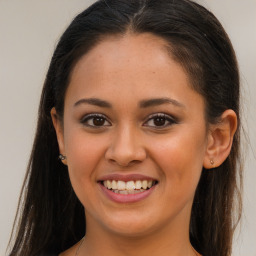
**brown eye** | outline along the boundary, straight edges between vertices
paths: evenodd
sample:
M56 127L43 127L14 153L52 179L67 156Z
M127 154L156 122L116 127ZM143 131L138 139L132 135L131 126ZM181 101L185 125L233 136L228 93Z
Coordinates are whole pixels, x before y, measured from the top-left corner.
M157 113L159 114L154 114L149 117L148 121L143 124L143 126L145 126L155 128L164 128L172 125L177 123L178 122L174 118L169 115L162 113Z
M153 119L153 121L155 126L161 126L165 125L166 121L166 118L164 117L157 117Z
M104 125L105 119L101 117L97 117L93 118L93 125L97 126L101 126Z
M81 120L81 123L86 126L94 128L98 128L106 126L110 126L111 125L110 123L104 115L98 114L90 114L86 116Z

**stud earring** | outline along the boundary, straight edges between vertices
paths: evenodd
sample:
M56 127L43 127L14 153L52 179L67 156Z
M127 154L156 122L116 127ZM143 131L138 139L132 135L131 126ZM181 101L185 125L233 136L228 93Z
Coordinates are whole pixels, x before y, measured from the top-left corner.
M59 159L62 161L66 159L66 156L65 156L61 154L59 154Z
M214 165L214 161L211 159L210 161L211 165Z

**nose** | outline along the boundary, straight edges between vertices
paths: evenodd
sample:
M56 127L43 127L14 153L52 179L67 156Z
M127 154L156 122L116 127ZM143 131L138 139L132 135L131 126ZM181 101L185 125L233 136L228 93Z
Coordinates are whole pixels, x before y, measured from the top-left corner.
M120 129L113 134L111 143L107 150L105 154L105 158L109 161L118 165L118 166L127 167L132 165L136 163L139 163L146 159L147 156L145 148L143 146L142 140L139 133L133 129L129 127L125 127L121 129Z

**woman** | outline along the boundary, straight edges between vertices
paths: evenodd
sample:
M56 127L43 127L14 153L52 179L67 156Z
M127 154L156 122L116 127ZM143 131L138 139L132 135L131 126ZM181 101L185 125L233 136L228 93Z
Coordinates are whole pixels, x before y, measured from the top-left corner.
M227 256L231 254L233 231L241 213L238 186L241 173L239 166L239 77L236 59L231 43L221 25L211 13L201 6L189 0L142 0L108 0L97 2L76 17L62 36L53 55L44 86L40 103L37 133L23 189L24 202L19 203L22 213L15 242L11 255L58 255L62 256L105 255L152 255ZM237 216L232 213L238 205Z

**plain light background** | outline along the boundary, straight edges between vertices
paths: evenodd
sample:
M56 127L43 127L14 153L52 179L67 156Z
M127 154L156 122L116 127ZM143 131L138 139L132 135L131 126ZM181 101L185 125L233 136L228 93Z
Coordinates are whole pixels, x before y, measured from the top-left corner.
M33 141L37 116L37 111L41 90L53 50L59 37L75 15L87 7L94 0L0 0L0 256L4 256L15 215L18 199ZM244 193L244 213L241 225L234 240L234 256L256 256L256 145L256 88L255 84L256 78L256 0L196 0L213 12L221 22L229 35L236 51L240 67L243 97L243 105L244 125L249 139L245 143L246 150Z

